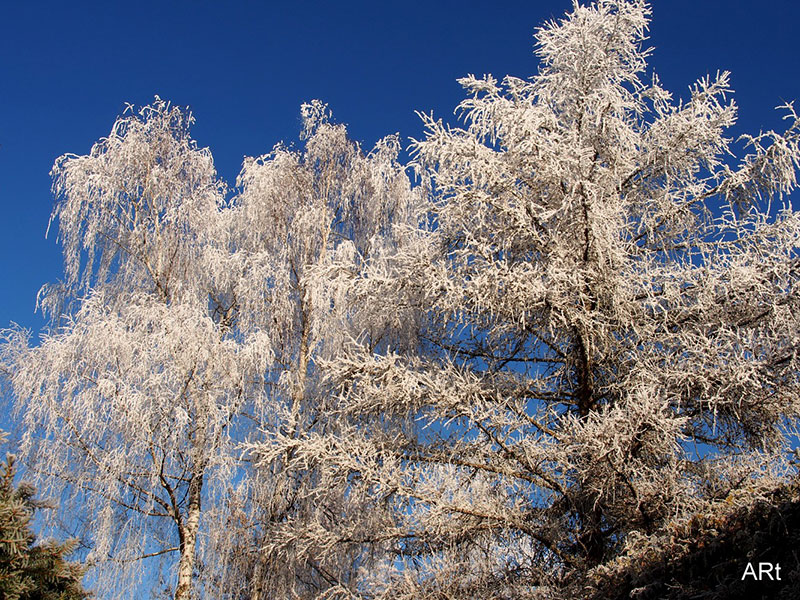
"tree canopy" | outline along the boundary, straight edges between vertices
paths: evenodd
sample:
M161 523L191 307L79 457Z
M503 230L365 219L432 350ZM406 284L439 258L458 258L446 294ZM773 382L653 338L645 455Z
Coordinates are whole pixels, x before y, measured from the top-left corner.
M55 211L65 258L65 282L42 289L41 303L52 315L53 329L35 346L21 330L7 330L1 356L25 429L23 452L50 491L64 491L85 510L90 561L105 592L123 595L161 558L175 571L174 597L404 599L589 597L630 578L630 570L659 558L678 561L676 535L726 527L754 506L766 514L791 492L796 470L789 459L800 411L800 297L800 221L789 200L800 161L800 121L791 104L783 106L787 129L730 139L737 112L726 72L697 81L686 99L676 99L647 68L650 8L643 0L598 0L540 28L535 36L540 72L528 79L465 76L459 127L423 114L425 137L412 143L412 163L400 164L400 138L391 135L365 154L318 101L304 106L302 144L246 160L233 192L216 176L210 151L190 140L191 114L162 100L123 116L87 156L65 155L54 164ZM676 596L696 588L669 575Z

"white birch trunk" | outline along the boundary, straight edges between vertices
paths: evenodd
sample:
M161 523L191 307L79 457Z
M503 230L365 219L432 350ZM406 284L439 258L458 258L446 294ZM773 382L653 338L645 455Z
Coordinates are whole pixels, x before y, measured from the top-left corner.
M179 566L178 571L178 583L175 594L175 600L189 600L192 596L192 588L193 572L195 563L197 535L201 511L201 497L203 477L202 472L191 480L189 492L189 503L186 522L182 529Z

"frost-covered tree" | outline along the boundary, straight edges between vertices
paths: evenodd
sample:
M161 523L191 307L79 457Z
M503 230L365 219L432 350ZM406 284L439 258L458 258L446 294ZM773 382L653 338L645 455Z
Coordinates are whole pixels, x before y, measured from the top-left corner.
M734 141L725 136L737 117L726 72L699 80L685 100L675 100L647 70L646 32L650 11L644 1L601 0L591 5L575 5L569 17L538 30L536 51L542 66L531 80L468 77L460 81L469 94L459 107L465 127L456 129L424 115L427 135L414 145L419 173L429 194L428 225L393 255L390 277L351 271L341 286L374 310L392 312L418 335L418 343L377 349L357 339L326 364L329 412L340 415L342 427L331 434L297 439L278 433L263 452L283 451L299 466L312 467L362 505L362 518L344 518L287 532L299 544L346 548L366 547L360 579L339 589L342 597L407 599L585 597L596 580L660 550L697 515L718 516L768 498L791 470L786 454L800 408L800 299L798 295L800 220L786 197L796 186L800 121L790 105L783 107L789 125L785 133L768 132Z
M79 564L67 562L66 558L76 545L75 540L64 543L58 543L51 540L38 542L31 528L31 521L35 510L51 507L34 499L35 489L26 483L13 484L16 471L14 455L8 455L0 473L0 597L6 600L85 600L89 596L81 585L82 569ZM5 440L5 433L0 431L0 443Z
M644 1L599 0L538 31L539 74L528 80L467 77L459 129L424 116L427 136L413 145L421 184L414 191L397 159L399 141L388 137L366 156L317 102L304 107L304 141L299 149L278 146L262 158L247 159L232 196L218 179L210 153L189 138L190 114L161 101L122 117L87 156L65 155L54 166L57 222L65 256L65 282L43 289L41 303L53 318L52 331L32 347L26 331L5 330L0 365L8 377L24 428L23 454L46 492L62 495L62 509L85 524L95 579L104 594L136 595L136 583L160 559L172 569L174 598L567 598L601 596L640 564L668 563L697 529L728 531L752 505L767 514L792 470L786 455L800 409L798 280L800 223L786 196L796 187L800 122L790 104L784 108L789 128L734 140L726 137L737 116L726 73L697 82L685 100L675 100L646 69L649 8Z
M321 103L304 106L305 152L278 147L268 156L246 160L239 182L242 191L230 200L216 175L210 151L198 148L189 135L191 114L158 99L151 105L123 116L87 156L64 155L54 164L55 211L65 258L65 282L42 290L41 305L51 313L54 327L33 347L25 331L6 330L2 358L25 430L22 451L46 491L64 495L63 511L73 519L83 519L91 551L87 558L99 591L118 597L137 595L137 581L154 581L159 557L176 580L174 598L239 596L254 580L265 581L279 592L309 571L311 588L325 587L308 561L276 563L257 551L277 523L302 512L296 489L312 481L307 469L287 473L279 457L258 471L250 470L246 444L278 430L291 436L325 423L315 404L315 359L333 354L365 311L347 305L323 279L307 277L311 266L322 269L335 258L354 267L366 261L378 262L396 243L392 223L410 218L414 194L397 160L397 139L384 139L368 157L347 137L344 127L332 125ZM378 344L388 326L374 320L358 328Z
M342 429L339 414L324 412L326 388L321 382L318 364L339 355L344 345L356 337L374 349L415 339L391 311L380 311L347 293L346 284L353 272L389 272L391 259L415 221L418 198L397 158L400 140L394 135L381 140L367 156L348 138L345 126L332 124L325 106L316 102L303 106L304 143L298 150L279 145L269 154L246 161L238 181L239 192L225 218L229 245L214 277L237 299L238 330L261 332L271 370L266 374L268 409L259 418L260 436L249 440L247 458L257 465L252 475L230 495L223 515L228 521L216 550L227 571L228 589L252 600L312 597L350 580L359 554L320 544L295 544L286 530L321 528L356 510L349 505L344 487L330 484L321 472L294 458L293 443ZM288 441L288 447L276 445L274 451L264 450L264 442L277 438ZM259 453L248 452L257 445Z
M29 347L26 331L8 331L4 359L25 429L22 451L46 492L69 494L62 506L66 513L85 518L92 547L87 564L111 570L97 575L98 585L118 594L131 589L157 555L178 555L176 599L189 597L196 557L203 501L211 501L209 486L230 477L231 461L236 454L232 436L251 387L248 378L263 356L250 339L233 340L223 307L213 299L213 286L204 263L204 250L223 205L224 188L217 178L209 151L198 148L189 136L190 115L158 99L154 104L117 120L109 136L96 143L88 156L65 155L57 160L52 173L58 199L53 213L64 249L65 282L42 289L40 302L52 315L53 327L37 346Z

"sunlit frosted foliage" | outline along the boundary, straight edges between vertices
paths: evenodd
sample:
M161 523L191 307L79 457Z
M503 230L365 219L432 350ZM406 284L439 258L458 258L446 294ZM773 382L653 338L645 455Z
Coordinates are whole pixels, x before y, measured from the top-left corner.
M414 342L409 320L397 317L407 311L395 306L388 312L350 290L350 281L359 276L391 278L393 257L415 234L419 200L397 158L399 143L395 136L382 139L367 156L347 138L344 126L331 124L325 107L317 102L303 106L305 142L300 150L277 146L269 155L246 160L238 181L239 190L218 237L229 244L213 267L237 301L237 328L244 333L255 328L269 339L271 369L266 376L268 404L258 435L250 440L246 457L257 465L254 476L229 497L233 513L242 517L222 531L226 570L236 569L244 598L310 597L338 586L341 580L352 580L359 553L343 551L325 529L361 515L356 499L347 497L347 486L306 461L292 448L302 440L321 440L324 433L347 431L347 424L338 414L327 411L323 401L329 390L319 377L319 363L338 355L354 338L374 349ZM288 531L299 529L323 536L308 543L295 543ZM271 443L278 438L288 447Z
M800 159L800 123L791 105L783 106L788 129L733 140L725 136L737 119L727 72L699 80L682 100L674 98L647 69L649 6L643 1L598 0L537 31L538 74L530 79L463 78L468 97L457 108L461 128L422 115L427 134L412 146L419 185L413 188L398 158L400 140L390 135L366 155L318 101L304 106L302 143L246 160L232 193L217 179L210 154L188 137L191 115L160 100L119 120L88 156L62 156L53 169L57 222L65 255L66 281L44 289L40 301L53 317L53 330L33 347L22 330L3 331L2 367L11 382L25 428L24 449L31 465L87 532L96 584L111 597L136 596L134 583L162 557L174 597L385 600L581 598L668 546L672 534L770 498L793 470L786 456L800 411L800 309L797 292L800 222L789 201Z
M800 409L798 272L800 224L785 195L795 188L800 124L791 106L784 107L789 129L734 141L724 136L737 117L726 72L697 82L685 100L675 100L647 71L645 37L650 11L644 2L602 0L589 6L575 5L570 16L537 32L540 72L530 80L467 77L460 81L469 94L457 110L465 126L456 129L425 115L426 137L414 145L423 188L430 190L426 234L412 237L394 258L392 278L360 275L348 283L349 292L373 306L402 308L407 327L417 326L419 344L382 349L356 342L324 364L335 391L328 408L353 424L348 429L298 440L279 434L269 452L290 451L294 461L318 469L366 504L364 521L325 522L329 530L293 529L297 544L354 547L369 541L378 562L365 562L361 581L340 586L341 597L402 599L583 597L583 588L615 559L632 561L670 535L670 528L696 514L748 505L782 480L788 471L787 446Z
M315 360L333 354L351 336L381 344L392 329L391 318L352 303L342 288L325 282L348 278L365 267L383 269L403 235L394 225L413 221L415 196L396 158L399 146L394 136L381 141L368 157L346 137L345 127L331 124L321 103L304 106L305 143L302 152L279 147L267 156L245 160L237 195L227 201L208 149L199 149L189 136L192 115L157 98L152 105L123 116L87 156L64 155L52 170L58 202L53 214L64 246L66 281L43 289L40 302L53 315L53 330L33 347L25 331L6 330L2 355L25 429L23 450L47 491L64 495L67 520L84 524L94 585L112 598L139 597L138 581L152 583L161 557L177 598L238 596L249 592L253 580L266 579L272 593L285 594L307 573L318 578L305 555L276 573L260 574L260 547L276 522L303 511L296 486L313 484L305 472L284 472L286 465L276 460L271 471L253 472L244 445L276 431L295 436L319 424Z

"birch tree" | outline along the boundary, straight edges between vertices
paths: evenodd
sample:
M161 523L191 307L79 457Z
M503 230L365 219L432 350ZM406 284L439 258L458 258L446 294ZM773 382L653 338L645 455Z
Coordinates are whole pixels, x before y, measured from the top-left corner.
M539 29L536 36L540 70L532 79L464 77L467 98L457 108L464 127L453 127L422 114L427 135L414 145L417 167L428 195L428 227L395 254L390 279L353 273L347 292L382 310L403 306L412 330L416 313L418 344L380 350L357 342L326 364L329 409L350 425L327 436L275 439L263 452L292 448L294 461L315 467L361 501L367 518L290 532L301 543L345 549L368 543L373 550L358 583L340 589L341 597L409 599L584 597L596 582L666 546L700 514L712 519L766 498L793 472L787 456L800 407L798 383L800 224L787 196L796 186L800 123L791 105L781 107L789 127L732 140L725 136L737 118L727 72L699 79L685 99L675 99L647 69L646 33L651 10L644 1L599 0Z
M410 217L413 195L406 175L396 160L398 145L394 136L381 141L368 157L347 137L345 127L331 125L325 106L317 102L304 106L305 150L302 154L279 145L270 155L246 160L239 182L241 191L230 200L214 169L212 155L189 138L191 114L157 98L153 104L123 116L87 156L64 155L54 165L55 211L65 259L65 282L44 288L39 302L53 317L53 329L32 347L26 331L6 330L2 357L24 426L23 451L43 487L52 494L65 494L64 514L85 520L91 550L87 560L99 591L114 597L134 597L144 576L152 585L160 557L176 599L246 595L254 579L287 590L306 574L302 565L253 560L257 548L274 523L300 511L294 487L308 480L306 471L286 472L278 459L271 470L254 473L243 458L247 445L275 428L293 435L322 421L315 404L314 360L334 353L358 317L358 307L348 307L323 280L306 277L311 265L322 268L335 256L354 265L386 253L394 243L392 223ZM239 568L249 570L244 590L234 586ZM384 329L375 321L367 331L378 341Z
M175 598L190 598L203 503L214 478L230 476L231 459L235 454L231 431L248 394L248 377L264 358L251 340L233 341L223 307L213 300L213 287L201 255L214 221L223 206L224 187L216 176L211 155L188 137L192 116L156 98L156 103L118 119L108 137L99 141L87 156L65 155L57 160L52 172L57 202L53 213L64 249L65 279L62 285L44 287L39 303L52 315L53 327L37 346L30 347L26 332L12 331L3 353L25 428L23 450L48 493L69 495L64 511L87 519L91 549L86 561L99 569L97 585L120 597L134 588L148 567L142 561L165 555L177 555Z
M226 571L227 589L252 599L312 597L338 587L342 581L352 581L358 552L326 552L324 545L295 543L286 531L297 529L319 529L351 512L346 487L330 484L323 473L296 459L293 447L299 440L341 430L339 415L325 411L324 398L328 390L320 379L319 364L339 355L350 340L357 338L375 350L415 339L406 321L397 318L397 311L380 311L347 292L347 282L357 273L391 275L391 259L414 229L419 202L402 165L398 164L399 138L393 135L379 141L368 155L347 138L346 127L332 123L326 105L315 102L303 106L304 128L301 148L278 145L267 155L247 160L237 182L239 191L226 218L228 247L215 275L237 299L238 326L241 331L258 330L269 340L270 370L266 373L268 409L259 419L259 435L248 440L246 458L257 465L250 478L229 495L223 518L228 519L215 550ZM289 441L287 447L275 445L272 451L251 452L276 438Z

